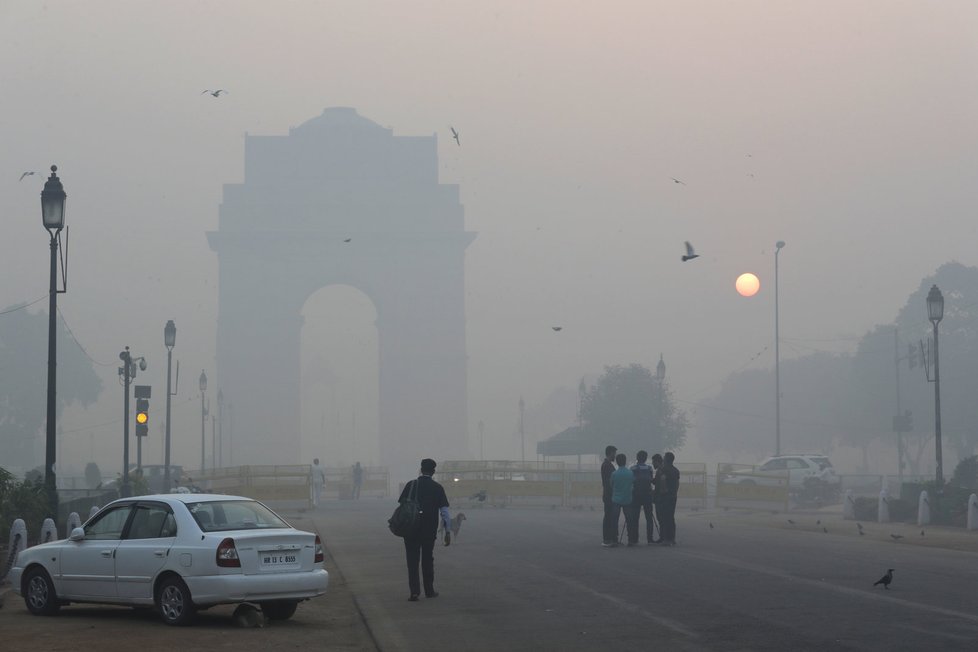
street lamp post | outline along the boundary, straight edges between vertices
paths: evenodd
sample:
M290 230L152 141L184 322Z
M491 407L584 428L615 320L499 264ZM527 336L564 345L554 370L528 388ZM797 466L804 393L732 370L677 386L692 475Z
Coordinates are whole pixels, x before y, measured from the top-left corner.
M64 228L66 195L61 182L56 174L57 166L51 165L51 176L47 180L41 194L42 214L42 224L49 233L50 241L49 323L47 397L45 453L45 471L44 478L50 512L52 517L57 517L58 498L55 467L56 459L56 330L57 295L67 290L57 290L57 256L60 243L60 232Z
M519 426L521 441L521 462L525 464L525 442L524 419L524 413L525 405L522 395L519 401Z
M172 352L175 345L176 329L175 324L173 320L168 320L164 329L164 343L167 350L167 385L166 408L165 443L164 468L164 493L170 492L171 488L170 459L171 461L171 398L173 394L171 390Z
M137 371L135 365L138 361L139 370L146 370L147 364L144 357L133 358L127 345L124 351L119 353L119 357L123 362L123 366L118 368L118 374L122 379L124 390L124 417L123 421L124 427L124 442L123 449L124 457L122 481L120 491L121 497L129 497L131 493L131 487L129 479L129 422L130 390L131 381L136 377Z
M223 469L223 409L224 399L223 392L220 388L217 395L218 413L217 417L218 435L218 463Z
M203 369L199 379L199 386L201 397L201 444L200 471L202 475L205 470L205 429L207 410L205 403L205 396L207 385L207 377Z
M944 479L943 474L940 391L939 356L939 333L938 324L943 319L944 305L944 299L942 294L935 283L930 290L926 299L929 319L933 326L934 350L933 354L934 362L935 442L936 468L936 491L939 502L943 492Z
M780 348L779 325L779 283L778 260L780 251L785 245L785 241L778 241L776 244L775 259L775 367L776 389L776 431L775 436L776 442L775 455L780 455L781 447L780 389Z

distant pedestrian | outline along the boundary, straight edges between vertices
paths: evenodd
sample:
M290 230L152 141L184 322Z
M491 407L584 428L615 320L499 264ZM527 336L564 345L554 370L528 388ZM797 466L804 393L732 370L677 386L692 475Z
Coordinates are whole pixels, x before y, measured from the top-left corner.
M355 500L359 499L363 476L363 469L358 460L353 467L352 472L353 483L352 498Z
M641 449L636 455L636 464L632 465L631 470L634 484L632 509L633 513L632 520L633 527L628 531L629 543L637 544L639 539L638 526L643 510L646 521L646 532L647 544L651 545L654 541L653 488L654 468L647 463L648 453Z
M310 471L310 477L312 492L312 500L313 506L318 508L325 483L325 469L321 466L318 458L314 458Z
M676 530L675 517L675 511L677 503L680 480L680 472L674 465L675 455L671 452L667 452L663 457L663 463L657 474L656 491L656 512L660 527L660 543L664 545L675 545Z
M425 596L432 599L439 595L434 588L433 551L440 518L445 530L444 542L447 547L451 541L451 517L448 509L449 504L444 488L432 478L437 464L433 459L426 458L421 461L420 474L418 478L407 482L400 495L399 502L406 502L414 491L421 510L421 522L416 535L404 538L405 551L409 577L410 601L417 601L421 593L422 579ZM419 578L419 562L421 570L421 578Z
M615 470L615 456L618 449L612 445L607 445L605 452L606 457L601 466L602 498L604 510L602 529L603 533L603 546L610 547L617 545L617 517L614 512L614 505L612 499L611 477Z
M625 454L619 452L616 457L618 468L612 475L611 482L613 494L612 498L615 509L614 523L617 531L620 514L624 513L627 527L630 533L635 528L632 519L633 509L632 511L634 478L632 471L627 466L627 458ZM635 543L630 539L628 545L634 547Z

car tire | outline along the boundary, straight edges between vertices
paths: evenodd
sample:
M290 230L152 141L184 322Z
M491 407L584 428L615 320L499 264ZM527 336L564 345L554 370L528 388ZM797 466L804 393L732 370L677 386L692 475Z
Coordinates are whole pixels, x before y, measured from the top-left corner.
M260 602L261 611L271 620L286 620L292 617L296 611L298 604L296 601L276 601Z
M192 623L196 614L196 608L192 601L192 597L188 588L181 578L175 576L171 576L164 579L161 583L158 590L156 600L158 612L166 624L176 626L184 626Z
M25 605L30 612L35 615L46 616L56 615L61 606L52 581L49 575L42 567L32 567L25 575L23 581Z

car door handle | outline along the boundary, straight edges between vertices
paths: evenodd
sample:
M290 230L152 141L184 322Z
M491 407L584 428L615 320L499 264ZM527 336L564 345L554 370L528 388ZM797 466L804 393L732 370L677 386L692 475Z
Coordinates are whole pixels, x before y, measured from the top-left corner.
M102 557L104 557L108 558L112 556L112 550L104 550L100 551L100 553Z
M155 550L154 549L153 554L158 557L164 557L167 551L163 550Z

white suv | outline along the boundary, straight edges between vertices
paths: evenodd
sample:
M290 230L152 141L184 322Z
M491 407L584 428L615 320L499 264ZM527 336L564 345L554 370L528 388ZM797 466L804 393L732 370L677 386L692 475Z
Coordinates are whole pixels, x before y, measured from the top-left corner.
M841 480L825 455L800 454L796 455L785 455L770 457L753 470L733 471L725 480L740 484L768 484L767 479L774 483L787 477L789 490L794 492L803 490L814 483L823 483L832 487L839 487Z

